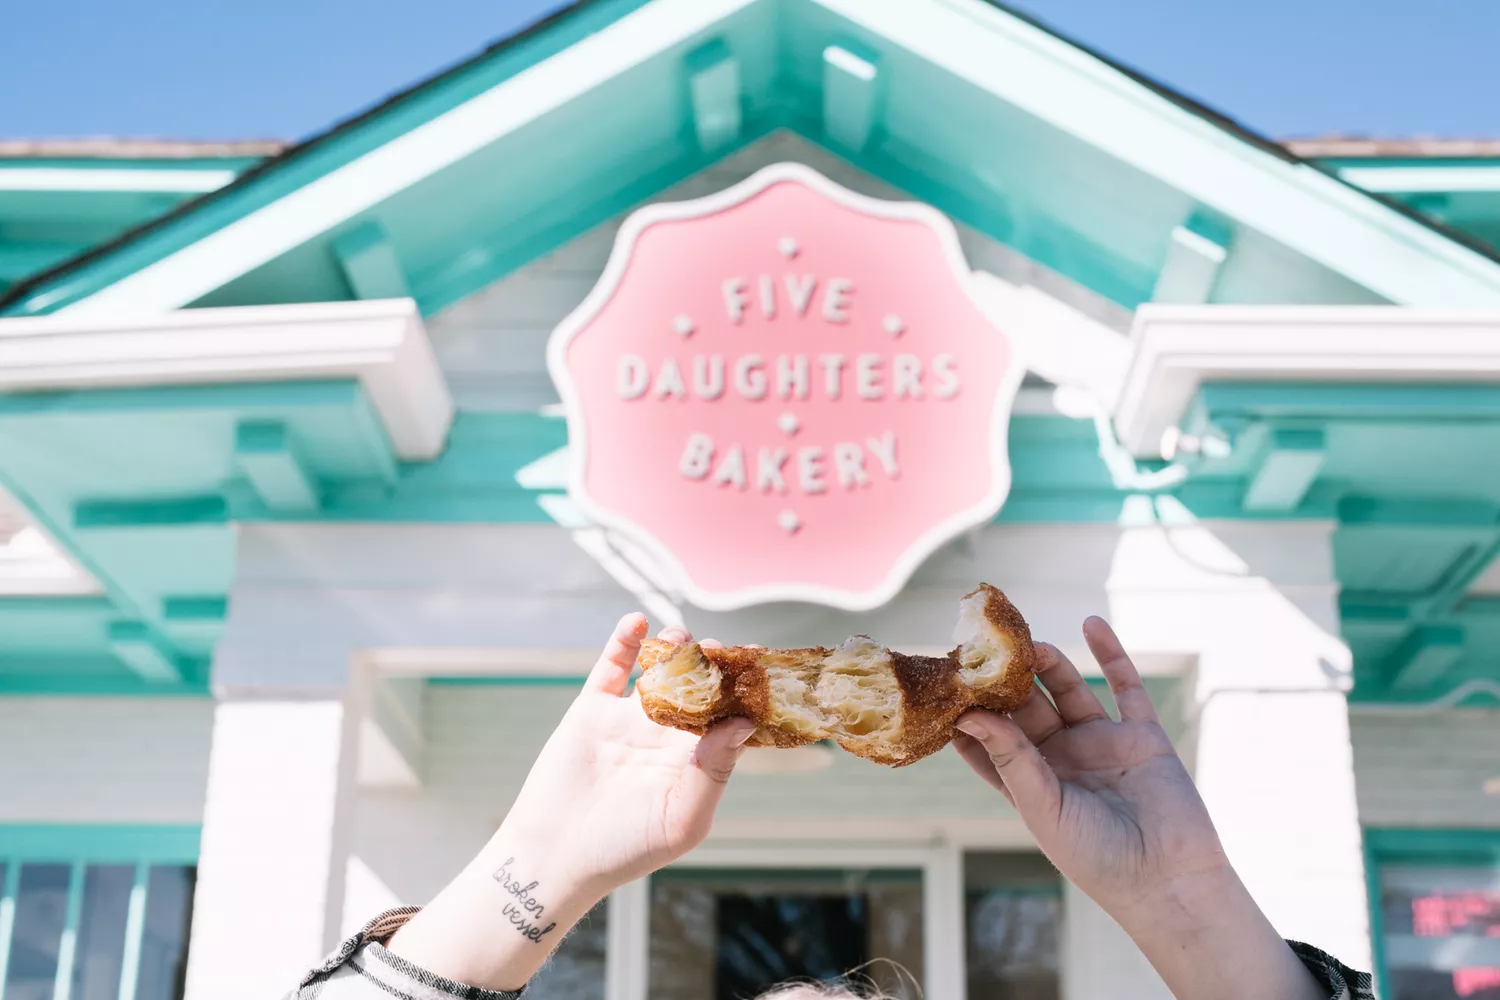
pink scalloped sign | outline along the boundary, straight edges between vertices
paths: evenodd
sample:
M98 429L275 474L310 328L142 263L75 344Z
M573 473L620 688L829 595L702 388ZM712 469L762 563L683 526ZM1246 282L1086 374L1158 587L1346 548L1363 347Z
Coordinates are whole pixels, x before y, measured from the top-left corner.
M570 493L585 514L648 552L660 585L707 609L729 609L768 601L800 600L855 610L877 607L895 596L916 567L941 544L998 513L1010 485L1005 432L1022 369L1010 339L986 317L970 291L971 276L950 221L926 205L876 200L848 191L801 164L777 164L710 198L647 206L626 219L599 284L551 336L548 362L569 422Z

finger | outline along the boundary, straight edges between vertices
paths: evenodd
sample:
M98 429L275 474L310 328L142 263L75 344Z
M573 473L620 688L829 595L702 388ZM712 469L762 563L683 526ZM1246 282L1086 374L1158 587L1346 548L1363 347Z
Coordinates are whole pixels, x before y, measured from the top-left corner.
M1021 708L1009 713L1032 742L1039 746L1066 727L1053 703L1041 690L1033 684L1026 701ZM1045 652L1050 654L1052 648L1039 644L1037 648L1039 662Z
M674 643L683 643L692 641L691 633L685 628L681 626L668 626L659 632L657 638L664 641Z
M713 649L723 649L724 645L721 641L714 639L704 639L699 642L700 648Z
M981 745L992 769L1003 782L1015 807L1034 835L1044 835L1055 829L1059 819L1062 792L1056 775L1018 725L1007 716L975 709L960 717L955 725Z
M707 835L714 813L745 743L756 731L756 724L745 718L732 718L715 725L698 742L680 783L668 806L678 813L678 821L694 843Z
M1038 648L1045 647L1049 654L1038 659L1038 678L1050 694L1062 721L1069 726L1079 725L1093 720L1109 718L1097 696L1090 689L1079 671L1061 651L1047 643L1041 643Z
M1086 642L1105 676L1117 704L1122 721L1159 722L1157 712L1136 668L1109 624L1099 617L1090 617L1084 622L1083 629Z
M624 694L642 642L648 630L648 622L643 614L631 613L623 617L616 626L610 640L585 681L585 689L619 696Z
M1000 778L983 746L971 736L961 733L953 739L953 746L968 766L983 780L1014 805L1013 797Z

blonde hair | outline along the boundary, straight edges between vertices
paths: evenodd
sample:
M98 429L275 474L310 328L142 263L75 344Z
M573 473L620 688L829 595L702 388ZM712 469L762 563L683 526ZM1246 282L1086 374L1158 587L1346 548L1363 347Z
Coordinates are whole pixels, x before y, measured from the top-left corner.
M760 995L756 1000L902 1000L907 983L911 988L910 995L920 1000L923 995L919 982L901 963L886 959L875 959L851 971L839 981L832 983L806 982L788 982ZM887 965L893 968L903 993L889 994L880 989L866 971L876 965Z
M863 989L856 989L846 984L793 983L776 987L771 991L763 994L756 1000L897 1000L884 994L876 993Z

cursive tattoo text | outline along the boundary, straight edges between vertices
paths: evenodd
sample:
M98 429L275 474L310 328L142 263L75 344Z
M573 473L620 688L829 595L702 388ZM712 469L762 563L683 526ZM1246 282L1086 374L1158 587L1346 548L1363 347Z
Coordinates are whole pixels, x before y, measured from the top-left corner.
M546 907L532 894L539 884L536 880L524 885L520 879L513 877L509 868L516 862L514 857L508 859L492 876L515 901L504 904L503 913L522 936L539 943L545 935L556 927L556 923L552 922L543 927L541 923Z

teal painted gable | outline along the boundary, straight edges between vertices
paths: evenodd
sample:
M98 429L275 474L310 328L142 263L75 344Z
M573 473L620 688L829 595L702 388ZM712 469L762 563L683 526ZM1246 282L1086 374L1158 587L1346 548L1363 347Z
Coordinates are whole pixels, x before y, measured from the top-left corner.
M1126 308L1151 299L1178 228L1206 218L1232 247L1211 299L1218 302L1363 303L1390 300L1394 291L1350 276L1368 270L1357 241L1314 258L1269 233L1291 231L1275 205L1246 198L1231 177L1206 168L1192 185L1171 177L1201 155L1235 154L1234 168L1312 193L1351 218L1394 232L1412 228L1405 218L1336 184L1283 151L1008 14L975 5L975 27L1022 63L1065 75L1076 95L1049 85L1019 92L1056 97L1007 100L826 5L805 0L760 0L741 4L709 26L658 53L645 53L612 78L460 155L449 155L421 176L393 184L366 207L174 306L342 300L358 294L340 264L336 243L355 229L377 223L423 312L430 315L762 136L787 129ZM650 6L639 0L585 2L259 168L168 221L141 231L106 253L17 287L0 304L8 314L43 314L82 300L307 186L383 152L484 94ZM865 53L879 68L867 126L849 134L830 107L824 52L840 44ZM737 128L706 142L697 126L691 77L705 51L733 60L738 84ZM1088 122L1095 92L1124 96L1173 137L1177 150L1157 149L1149 138L1118 146L1106 121ZM1471 273L1479 283L1470 293L1500 303L1500 267L1414 229L1410 239Z
M551 522L538 499L561 486L523 473L568 444L549 387L537 392L542 337L596 277L603 260L546 270L541 265L584 245L597 251L622 213L689 188L741 158L793 146L892 196L919 199L949 214L982 249L1032 269L1123 335L1132 308L1162 296L1220 303L1500 305L1500 264L1193 105L996 8L953 3L1017 78L981 81L920 44L901 13L813 0L723 2L724 14L546 107L487 109L492 118L514 111L514 127L474 138L492 119L470 120L451 150L425 146L438 126L631 18L644 18L671 0L597 0L579 5L193 201L118 201L109 227L160 216L94 252L0 292L0 313L111 312L132 281L193 261L177 286L165 277L127 305L142 311L412 296L460 406L443 453L429 462L399 462L363 388L352 381L0 394L0 480L102 586L97 598L0 598L0 691L206 691L209 661L229 610L237 521ZM1186 478L1154 487L1200 518L1338 518L1337 557L1359 697L1429 700L1465 680L1494 677L1500 618L1466 589L1500 546L1500 469L1474 459L1500 450L1500 397L1489 387L1227 385L1204 386L1185 431L1224 438L1227 454L1193 461ZM999 519L1008 522L1118 522L1141 490L1110 471L1093 421L1023 413L1011 422L1012 491ZM516 300L537 310L509 325L452 319L505 281L526 286ZM102 222L45 262L115 235ZM845 79L830 50L869 70ZM463 380L484 366L485 392L466 393ZM0 239L16 211L0 191ZM311 223L288 203L331 213ZM1129 111L1129 128L1100 108Z

